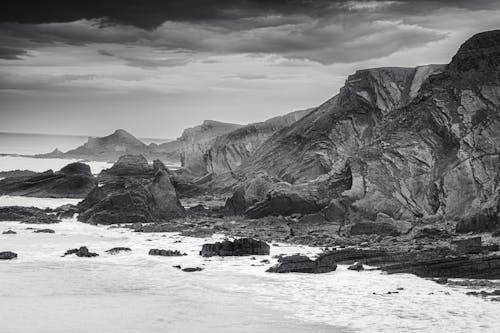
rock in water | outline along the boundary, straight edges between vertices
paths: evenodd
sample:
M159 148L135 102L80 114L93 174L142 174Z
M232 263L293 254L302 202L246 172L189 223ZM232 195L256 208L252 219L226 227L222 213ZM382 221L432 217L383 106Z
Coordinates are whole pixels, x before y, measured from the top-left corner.
M348 270L352 270L359 271L364 270L364 268L363 264L359 262L355 262L354 264L349 266L348 269Z
M36 233L55 233L55 231L51 229L46 228L44 229L37 229L32 232Z
M61 221L55 216L51 214L48 214L44 211L38 208L32 207L10 206L6 206L4 207L0 207L0 221L19 221L23 223L34 224L46 224L57 223Z
M106 252L113 255L122 252L130 252L131 250L130 248L126 247L117 247L104 251Z
M102 171L99 178L103 185L95 188L78 206L80 213L78 217L79 221L95 224L149 223L154 222L164 222L171 219L185 216L185 211L178 199L176 191L170 181L169 172L161 161L156 161L151 167L143 156L128 156L123 156L109 169Z
M219 256L236 256L259 255L268 255L270 252L270 246L266 242L257 240L250 238L242 238L231 241L226 240L222 242L218 242L213 244L203 244L201 252L200 250L200 255L204 257Z
M10 251L6 251L4 252L0 252L0 260L9 260L17 258L19 256L15 253Z
M185 256L188 254L184 253L179 252L181 251L176 250L172 250L156 249L152 249L149 251L149 255L162 256Z
M187 272L193 272L202 271L203 269L204 268L196 267L185 267L187 268L182 268L182 271Z
M84 198L97 184L97 180L92 174L89 166L83 163L78 162L69 164L56 172L50 170L32 175L15 177L11 177L0 180L0 194L5 195L30 196L35 197L70 198Z
M320 255L316 260L312 260L305 255L295 255L282 257L278 259L278 264L268 269L267 272L280 273L288 273L292 272L303 273L325 273L335 271L337 267L336 263L332 261L327 257L323 257Z
M67 250L63 256L74 254L79 257L95 257L99 255L96 253L90 252L87 247L83 246L78 249L73 249Z

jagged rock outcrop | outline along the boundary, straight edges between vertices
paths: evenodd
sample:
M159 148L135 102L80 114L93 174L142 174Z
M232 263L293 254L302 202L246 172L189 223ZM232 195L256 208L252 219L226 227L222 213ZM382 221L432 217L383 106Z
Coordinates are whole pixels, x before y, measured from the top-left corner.
M311 180L328 173L338 164L348 160L351 167L353 183L351 188L341 195L349 204L349 213L374 219L379 211L399 220L412 220L425 219L431 216L441 216L446 219L488 220L488 230L499 223L499 197L500 168L498 147L500 147L500 64L500 30L475 35L463 44L449 65L433 65L414 68L382 68L362 70L349 77L339 94L287 128L275 134L254 152L248 163L235 172L243 179L262 173L293 184Z
M351 188L352 184L352 177L349 163L339 166L327 174L319 176L313 180L292 184L285 182L278 182L274 179L267 178L263 176L250 180L244 185L238 188L235 192L232 197L227 200L225 207L226 211L233 214L243 214L250 218L259 218L271 215L281 215L285 216L297 213L304 214L308 214L317 212L329 205L331 200L339 196L342 192Z
M150 166L144 157L139 155L124 155L109 169L103 170L98 178L102 185L96 186L88 196L77 206L80 212L78 219L84 222L98 224L164 222L171 219L185 216L185 211L178 199L176 191L170 180L169 171L160 161L156 161Z
M35 207L9 206L5 206L0 208L0 221L19 221L24 223L33 224L46 224L57 223L61 221L53 214L49 214L43 210Z
M25 176L16 176L10 177L0 180L0 195L10 195L40 197L63 198L83 198L96 186L97 180L93 175L89 166L83 163L76 162L69 164L56 172L49 170L41 173L29 174Z
M326 273L331 272L336 270L337 264L329 257L325 257L321 254L316 260L312 260L308 257L303 255L298 255L285 256L278 259L278 264L268 269L267 272L280 273L288 273L292 272L303 273Z
M272 118L262 122L247 125L217 137L207 152L205 160L207 171L215 175L219 175L231 172L238 167L264 142L272 135L282 129L292 124L314 109L308 109L289 113L285 115Z
M148 252L149 255L158 256L166 256L170 257L175 256L185 256L188 254L184 253L179 252L181 251L176 250L172 250L156 249L150 249L149 254Z
M232 241L226 240L222 242L218 242L211 244L204 244L199 254L204 257L219 256L237 256L260 255L268 255L270 251L270 246L266 242L257 240L250 238L242 238Z
M64 257L65 256L74 254L79 257L87 257L87 258L99 256L97 253L90 252L88 248L85 246L83 246L79 248L71 249L67 250L63 256Z

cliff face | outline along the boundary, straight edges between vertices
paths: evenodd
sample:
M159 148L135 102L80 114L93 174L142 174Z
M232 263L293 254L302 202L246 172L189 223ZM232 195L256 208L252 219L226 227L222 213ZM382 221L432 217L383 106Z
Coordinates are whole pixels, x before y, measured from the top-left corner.
M475 220L498 219L500 168L499 163L500 127L500 31L492 31L476 35L463 44L448 66L435 65L412 68L383 68L358 71L349 77L339 94L291 126L275 134L255 151L249 163L239 170L241 176L262 173L293 183L310 181L333 170L336 165L350 161L354 185L342 195L350 200L352 209L368 214L383 212L398 218L442 217Z
M180 151L180 157L182 166L191 172L192 174L201 176L208 172L206 162L206 155L212 145L217 137L225 134L241 127L242 125L206 120L200 125L192 128L185 129L180 138L175 141L179 141Z
M218 137L207 152L205 160L207 171L217 175L231 172L238 167L264 142L272 135L276 132L292 124L313 110L307 109L293 112L282 116L275 117L259 123L250 124Z

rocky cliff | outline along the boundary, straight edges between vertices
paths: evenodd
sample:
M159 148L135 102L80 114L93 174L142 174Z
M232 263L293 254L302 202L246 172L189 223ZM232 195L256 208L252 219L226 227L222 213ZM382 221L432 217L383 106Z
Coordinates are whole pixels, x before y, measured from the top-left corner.
M313 110L307 109L293 112L285 115L272 118L262 122L250 124L242 127L216 138L213 144L207 152L205 160L207 171L216 175L220 175L226 173L231 172L238 167L264 142L272 135L276 132L292 124Z
M448 65L433 65L414 68L382 68L362 70L348 77L345 85L337 95L289 127L275 134L254 152L248 163L237 170L241 177L251 177L256 174L264 174L294 184L313 180L332 171L335 167L348 161L351 167L353 183L351 188L342 194L352 210L370 217L380 211L398 219L460 219L469 224L491 219L498 223L500 167L499 161L500 131L500 31L491 31L475 35L464 43Z
M180 156L182 166L195 175L201 176L207 173L206 157L207 153L217 137L223 135L243 126L241 125L221 122L209 120L205 120L201 125L190 128L184 130L180 138L176 140L180 146Z

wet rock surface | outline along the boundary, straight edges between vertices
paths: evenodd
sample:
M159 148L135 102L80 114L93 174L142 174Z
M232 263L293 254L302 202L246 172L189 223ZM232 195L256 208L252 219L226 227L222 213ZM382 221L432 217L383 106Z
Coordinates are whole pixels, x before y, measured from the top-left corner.
M41 197L66 198L84 198L97 184L97 180L92 174L89 166L83 163L77 162L69 164L56 172L50 170L39 173L24 175L16 175L0 180L0 195L6 195Z
M184 253L179 252L181 251L176 250L172 250L156 249L151 249L148 254L150 255L159 256L166 256L170 257L175 256L185 256L188 254Z
M96 186L88 196L77 206L80 212L78 219L83 222L94 224L114 224L159 222L185 216L185 211L180 203L175 189L170 180L170 171L159 161L155 161L151 167L143 156L126 155L121 157L110 169L105 170L98 176L103 186Z
M88 248L84 246L81 246L83 247L67 250L63 256L63 257L69 255L75 254L78 257L95 257L99 255L96 253L90 252Z
M16 258L19 256L15 253L10 251L3 251L5 252L0 252L0 260L11 260Z
M268 255L270 252L270 246L266 242L249 238L242 238L232 241L226 240L222 242L219 242L211 244L204 244L199 254L204 257L219 256L236 256L259 255Z
M188 267L180 269L185 272L196 272L204 270L202 269L204 268L196 267Z
M49 224L61 222L55 215L46 213L44 210L38 208L32 207L10 206L0 207L0 221L19 221L23 223L34 224Z
M36 229L32 232L37 233L48 233L52 234L56 232L52 229L45 228L43 229Z
M105 251L105 252L113 255L116 254L123 252L129 252L132 250L128 247L115 247L110 249Z
M293 272L300 273L326 273L331 272L336 270L337 264L329 257L325 257L321 255L315 260L311 260L309 257L301 255L293 255L291 256L286 256L278 258L278 264L268 269L267 272L278 273L289 273Z

